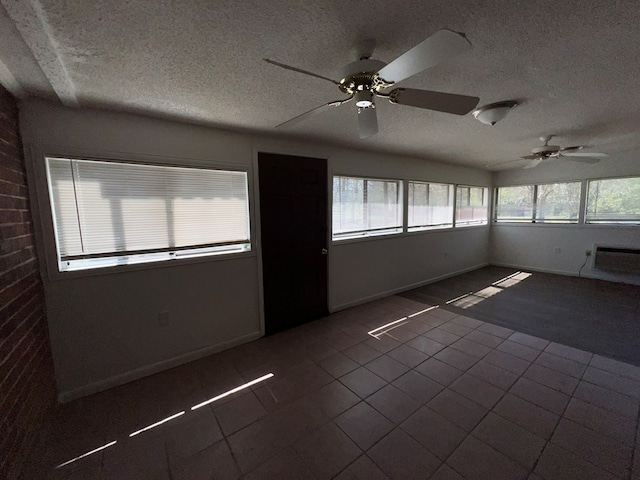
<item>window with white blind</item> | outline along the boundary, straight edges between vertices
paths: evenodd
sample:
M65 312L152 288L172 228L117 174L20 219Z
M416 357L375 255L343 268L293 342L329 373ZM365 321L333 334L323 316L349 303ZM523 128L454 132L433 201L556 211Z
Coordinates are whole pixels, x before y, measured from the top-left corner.
M60 272L167 260L181 258L250 251L250 231L247 172L125 163L106 161L50 157L46 159L49 190Z
M465 226L486 224L488 220L488 188L471 186L458 185L456 191L456 209L455 226Z
M428 229L453 227L453 185L447 184L418 182L410 181L408 184L408 231L414 231Z
M386 234L402 232L402 182L398 180L368 179L364 178L340 176L334 176L333 181L332 236L334 240Z

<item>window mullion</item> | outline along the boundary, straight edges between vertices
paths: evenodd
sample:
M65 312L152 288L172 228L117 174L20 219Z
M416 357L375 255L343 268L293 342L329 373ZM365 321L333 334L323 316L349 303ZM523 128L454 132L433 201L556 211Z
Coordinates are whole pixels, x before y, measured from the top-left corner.
M368 194L368 180L363 180L363 223L368 229L371 228L369 215Z
M537 214L538 206L538 185L534 185L533 188L532 209L532 223L536 223Z
M401 192L398 192L402 194L401 199L402 204L403 208L402 213L402 232L408 232L409 216L409 183L405 180L399 181L399 188L401 188ZM412 192L412 194L415 194L415 187Z

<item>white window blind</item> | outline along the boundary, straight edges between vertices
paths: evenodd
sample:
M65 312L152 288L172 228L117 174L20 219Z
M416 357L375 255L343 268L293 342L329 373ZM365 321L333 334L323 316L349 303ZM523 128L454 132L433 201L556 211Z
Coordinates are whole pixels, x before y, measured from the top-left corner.
M332 210L333 240L402 232L402 182L398 180L383 180L352 177L335 176L333 180L333 206Z
M250 250L250 242L247 176L246 172L123 163L117 162L62 158L46 158L47 170L60 270L74 270L116 265L165 260L174 258L236 252Z
M456 211L455 226L483 225L487 223L488 211L488 189L483 187L466 186L458 185L456 192Z
M411 231L427 229L453 227L453 185L445 184L416 182L410 181L408 184L408 230Z

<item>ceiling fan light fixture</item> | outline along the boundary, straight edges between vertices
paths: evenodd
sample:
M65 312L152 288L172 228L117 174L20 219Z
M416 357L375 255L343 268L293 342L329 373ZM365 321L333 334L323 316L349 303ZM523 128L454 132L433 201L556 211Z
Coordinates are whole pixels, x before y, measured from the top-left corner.
M493 126L498 122L505 118L508 113L517 105L517 101L502 101L483 106L473 111L472 113L475 118L482 123Z
M373 95L370 91L366 90L362 90L355 93L355 103L358 108L371 108L373 105Z

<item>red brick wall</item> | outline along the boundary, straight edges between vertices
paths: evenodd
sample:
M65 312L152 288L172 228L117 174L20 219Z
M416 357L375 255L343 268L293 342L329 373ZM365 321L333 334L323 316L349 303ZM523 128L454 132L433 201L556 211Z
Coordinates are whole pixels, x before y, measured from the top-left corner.
M29 461L29 457L37 439L38 430L55 403L55 388L41 280L39 276L33 236L32 219L29 203L24 161L18 127L18 110L14 98L0 85L0 479L21 479L20 471Z

